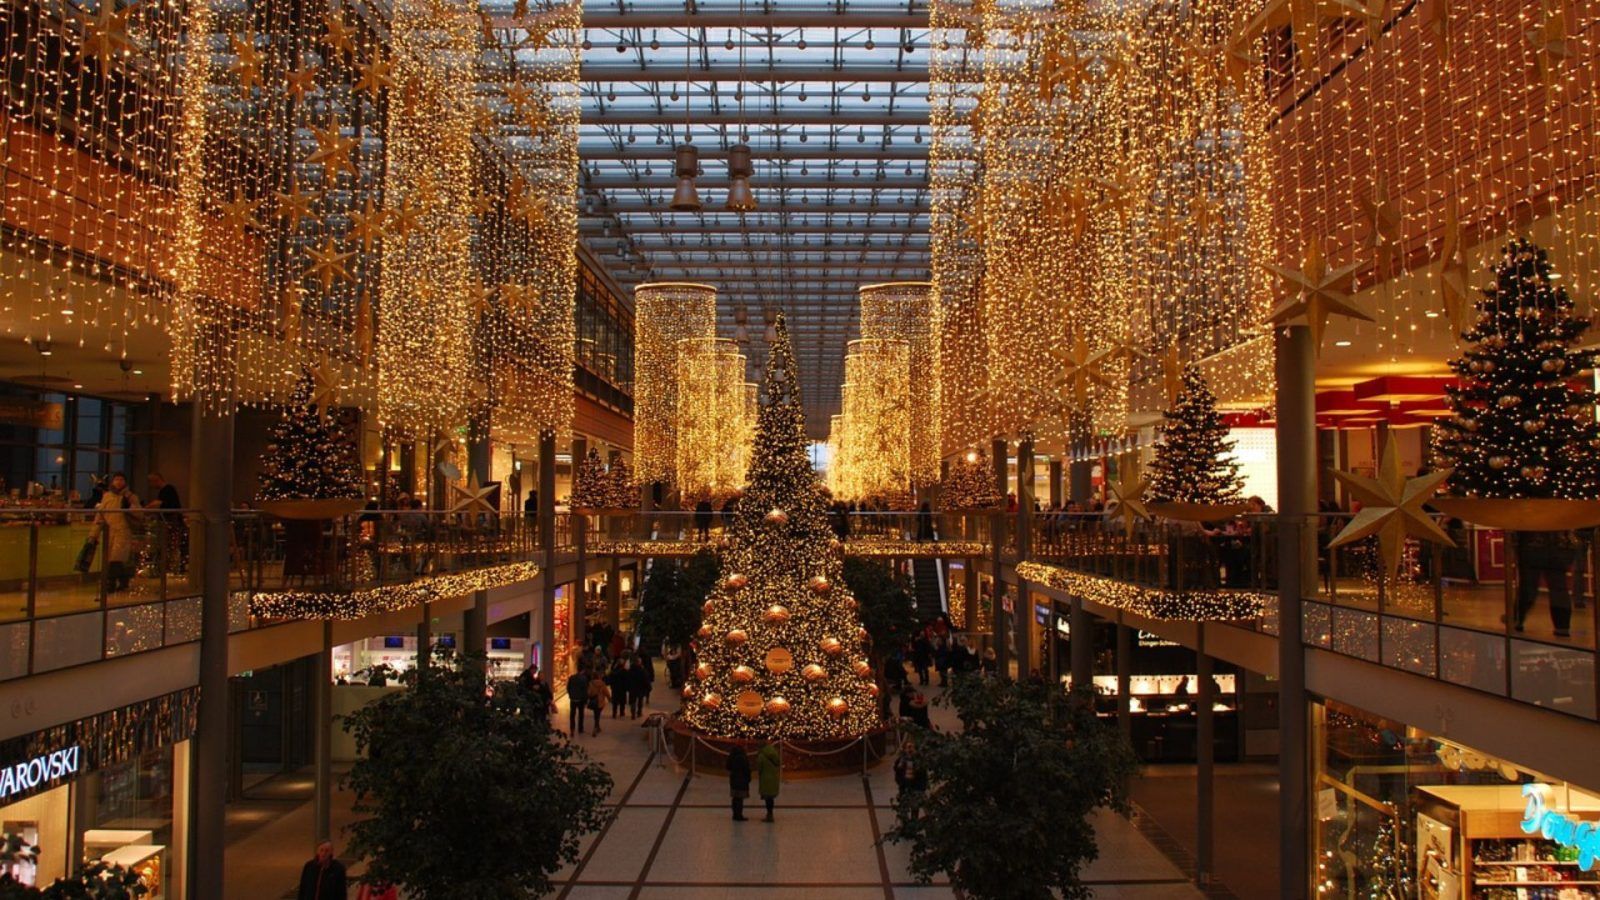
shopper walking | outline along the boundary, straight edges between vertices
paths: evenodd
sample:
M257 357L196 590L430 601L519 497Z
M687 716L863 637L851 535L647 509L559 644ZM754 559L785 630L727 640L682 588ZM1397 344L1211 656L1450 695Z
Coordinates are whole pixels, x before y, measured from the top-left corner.
M919 685L926 686L930 684L930 670L933 660L933 650L931 642L926 631L918 633L912 644L912 662L918 678Z
M579 666L567 680L566 687L569 703L569 735L575 737L581 734L584 729L585 710L589 699L589 677L586 669Z
M620 717L628 708L630 688L630 680L628 674L628 662L619 659L613 665L606 679L610 694L611 712L611 718L615 719Z
M899 793L903 795L913 792L924 792L928 784L928 777L919 757L917 756L914 741L907 739L903 744L894 766L894 774Z
M647 659L642 657L633 659L627 672L629 698L631 718L636 719L643 713L643 709L652 687L652 677Z
M714 516L714 509L709 499L703 499L695 505L693 520L699 541L707 541Z
M729 782L732 813L733 821L746 821L743 811L744 803L748 797L751 778L751 765L748 755L743 747L736 746L729 752L726 764Z
M597 737L600 732L601 713L611 694L610 688L600 670L596 669L590 677L588 688L588 704L594 720L592 734Z
M348 888L345 866L335 858L331 841L324 840L317 845L314 857L303 866L296 900L346 900Z
M757 760L759 771L759 790L766 808L765 821L774 822L774 810L775 800L779 793L781 781L781 754L776 744L768 742L758 751Z
M131 581L135 539L136 510L140 508L139 498L130 490L125 476L119 472L112 475L106 491L98 505L97 524L103 526L106 542L106 555L108 591L117 592L128 590Z
M1515 534L1517 584L1514 629L1519 633L1524 631L1526 619L1538 596L1540 581L1548 588L1550 616L1556 638L1569 638L1572 606L1569 578L1578 554L1578 543L1571 532L1548 531L1544 532L1519 532Z

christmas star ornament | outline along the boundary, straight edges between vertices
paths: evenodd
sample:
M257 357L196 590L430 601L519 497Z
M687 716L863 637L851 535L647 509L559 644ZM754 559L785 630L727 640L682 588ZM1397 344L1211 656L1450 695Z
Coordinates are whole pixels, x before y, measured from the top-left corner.
M1109 487L1114 503L1109 511L1111 517L1123 519L1125 537L1131 538L1136 522L1141 520L1148 521L1151 515L1144 502L1144 495L1149 487L1149 480L1140 478L1134 466L1124 466L1117 482L1110 483Z
M326 31L323 41L329 48L336 51L353 52L354 48L353 40L355 33L345 22L340 9L330 8L324 19Z
M228 37L231 51L236 58L228 70L235 78L241 91L248 95L253 87L261 84L260 71L263 61L263 55L255 46L255 36L247 31L246 34L230 33Z
M1363 219L1368 226L1367 246L1374 250L1382 261L1392 260L1400 251L1401 231L1401 218L1399 205L1389 194L1387 179L1379 175L1368 195L1358 198L1357 203Z
M138 3L132 3L119 9L116 0L100 0L93 16L80 13L76 16L83 31L82 52L95 62L102 71L108 70L115 59L128 53L133 48L133 42L128 33L129 20Z
M1469 327L1468 313L1472 309L1473 301L1468 283L1469 269L1465 252L1464 237L1459 218L1458 202L1452 197L1448 202L1445 214L1445 226L1440 255L1439 290L1445 312L1451 324L1454 335L1458 336Z
M287 220L289 233L297 232L301 220L315 217L312 207L319 194L315 192L311 193L298 192L292 184L288 191L274 191L278 218Z
M296 102L303 102L305 98L315 90L315 80L321 70L321 66L314 65L301 69L291 70L285 74L285 88L287 93Z
M357 65L360 75L354 86L356 90L363 91L373 98L377 98L385 87L393 87L392 70L392 65L380 55L376 55L369 63Z
M260 230L262 226L255 216L263 201L259 199L253 200L244 197L236 190L232 200L219 205L225 225L233 234L242 236L247 230Z
M311 248L306 251L313 261L304 274L316 276L321 284L324 293L330 291L335 281L349 281L351 276L344 263L355 255L355 251L340 252L331 235L326 235L321 249Z
M1051 350L1050 354L1061 364L1063 375L1054 384L1068 386L1075 407L1080 409L1087 405L1087 393L1090 385L1110 386L1100 368L1108 355L1105 351L1091 353L1081 333L1075 336L1069 351Z
M1376 479L1338 470L1331 472L1362 505L1361 509L1329 543L1330 549L1376 535L1384 573L1391 577L1397 572L1403 557L1404 541L1407 535L1453 547L1454 543L1422 508L1452 473L1453 469L1445 469L1408 479L1402 474L1397 444L1391 432L1385 445Z
M298 281L284 286L281 293L283 313L282 314L282 328L283 340L290 344L297 343L301 333L302 314L305 291L302 285Z
M387 211L391 234L403 238L408 236L418 226L418 221L425 211L409 197L402 197L400 201L392 208Z
M311 401L317 408L319 418L325 418L339 406L339 382L338 373L327 355L323 354L320 363L311 370L313 383L311 397Z
M1556 73L1566 61L1575 55L1575 49L1569 39L1565 13L1558 0L1553 4L1547 3L1541 23L1524 34L1525 38L1532 49L1539 74L1547 89L1554 87Z
M331 184L335 173L342 170L355 174L355 169L351 159L351 150L357 146L358 141L354 138L343 138L340 124L336 120L324 128L312 130L317 144L317 149L307 156L304 161L309 164L322 164Z
M450 511L456 513L484 512L493 513L498 511L491 501L499 490L499 482L492 482L487 485L481 485L475 473L464 486L452 485L459 498Z
M375 207L369 195L360 211L350 213L351 225L349 235L359 240L363 252L370 253L375 242L388 236L383 226L386 216L382 210Z
M1362 265L1358 262L1330 271L1324 257L1321 242L1314 240L1308 243L1302 268L1297 270L1268 263L1264 267L1280 277L1284 289L1292 295L1276 307L1268 316L1267 323L1277 326L1303 321L1310 326L1313 345L1319 354L1328 318L1335 315L1371 322L1372 318L1353 304L1350 298L1355 273Z

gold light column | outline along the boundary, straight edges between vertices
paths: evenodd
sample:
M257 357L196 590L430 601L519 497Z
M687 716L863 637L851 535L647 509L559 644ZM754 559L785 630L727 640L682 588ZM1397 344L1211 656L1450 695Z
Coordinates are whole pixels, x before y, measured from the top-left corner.
M676 452L676 478L684 503L706 499L719 502L736 493L743 483L747 449L746 394L744 376L746 359L730 338L692 338L679 341L678 353Z
M635 383L634 388L635 470L640 482L675 483L677 456L678 390L680 340L715 337L716 319L716 288L707 285L688 283L650 283L635 287Z
M935 484L939 481L941 452L940 412L942 383L940 371L939 310L929 282L896 282L863 286L860 290L860 333L864 339L900 340L907 343L910 372L915 373L909 384L909 471L912 489Z
M897 509L910 504L911 480L910 470L911 408L909 344L904 340L861 339L849 342L845 358L845 379L853 387L844 397L842 452L847 462L846 499L882 501Z

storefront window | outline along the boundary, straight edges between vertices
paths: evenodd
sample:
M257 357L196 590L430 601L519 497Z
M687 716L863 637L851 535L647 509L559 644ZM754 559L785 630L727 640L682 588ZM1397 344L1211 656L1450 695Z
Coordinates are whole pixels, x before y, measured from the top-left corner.
M1580 863L1580 842L1553 840L1522 828L1530 791L1543 794L1563 821L1600 821L1600 798L1574 785L1552 779L1516 764L1331 700L1315 706L1315 790L1312 808L1317 896L1330 897L1419 897L1428 900L1565 900L1600 896L1600 869L1592 871Z

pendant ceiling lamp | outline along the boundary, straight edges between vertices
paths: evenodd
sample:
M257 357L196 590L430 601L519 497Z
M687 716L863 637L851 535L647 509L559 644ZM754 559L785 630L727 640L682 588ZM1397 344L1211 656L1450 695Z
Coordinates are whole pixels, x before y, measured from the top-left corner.
M751 148L741 141L728 149L728 167L730 179L730 186L725 207L732 212L748 212L757 209L757 203L750 186L749 179L753 174L753 162L751 156Z
M676 152L675 174L677 178L677 185L670 205L671 209L679 211L701 211L702 205L695 183L699 168L698 148L691 144L684 143L678 146Z

